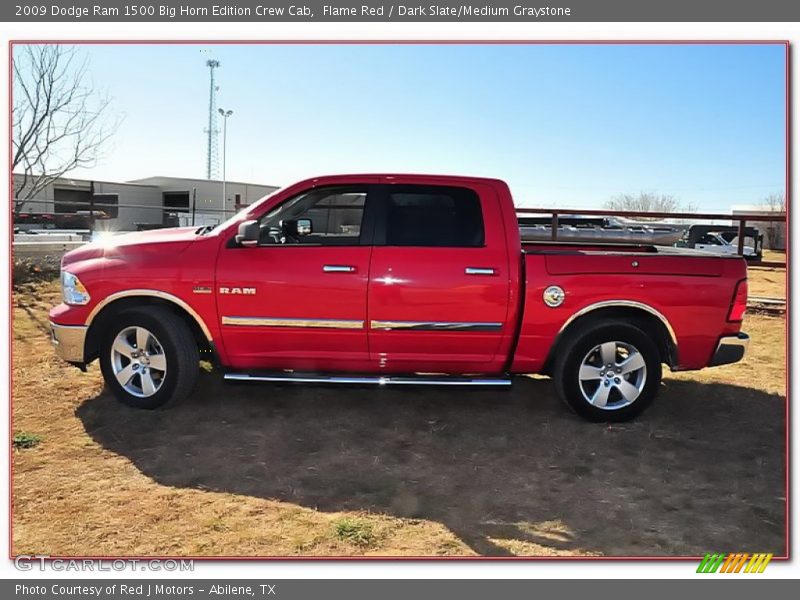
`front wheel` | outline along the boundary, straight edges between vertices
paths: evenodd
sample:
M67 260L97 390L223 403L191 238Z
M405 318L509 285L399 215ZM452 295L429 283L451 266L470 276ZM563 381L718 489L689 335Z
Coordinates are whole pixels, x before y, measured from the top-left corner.
M191 392L195 385L198 373L199 354L197 345L187 325L176 315L163 307L151 307L125 310L114 318L113 323L104 333L100 345L100 366L106 383L117 398L124 403L135 408L154 409L181 400Z
M577 414L591 421L598 422L624 421L634 418L654 401L661 379L661 362L659 350L651 338L638 327L623 321L606 321L590 325L586 330L572 335L564 341L555 363L553 376L558 394Z

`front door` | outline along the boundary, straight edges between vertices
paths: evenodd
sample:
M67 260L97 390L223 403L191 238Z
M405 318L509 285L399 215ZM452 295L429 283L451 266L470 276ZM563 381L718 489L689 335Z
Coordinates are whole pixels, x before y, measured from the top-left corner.
M506 330L510 280L508 252L500 215L499 200L489 186L461 187L398 184L382 186L376 201L378 207L368 296L371 357L379 369L388 372L492 373L501 371L504 359L497 351Z
M278 206L261 218L259 244L254 247L243 247L230 243L220 251L216 270L217 276L218 311L225 350L233 367L241 369L293 369L313 371L363 370L368 364L367 330L367 290L371 248L367 243L364 225L368 185L317 188L301 193Z

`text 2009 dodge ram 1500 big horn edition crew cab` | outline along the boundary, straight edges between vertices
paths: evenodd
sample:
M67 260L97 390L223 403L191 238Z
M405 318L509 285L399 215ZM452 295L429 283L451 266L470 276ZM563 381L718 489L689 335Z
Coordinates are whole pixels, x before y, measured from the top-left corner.
M660 385L663 362L674 370L689 370L739 361L749 340L740 330L747 294L745 261L741 258L708 256L691 251L632 245L521 243L513 199L505 182L484 178L406 175L355 175L312 178L271 194L215 228L177 228L121 235L71 251L62 261L63 303L50 311L53 341L60 357L81 367L98 357L107 386L127 405L152 409L188 396L196 383L200 355L210 356L230 380L443 385L510 385L513 374L545 373L553 377L558 394L580 415L595 422L631 419L652 402Z

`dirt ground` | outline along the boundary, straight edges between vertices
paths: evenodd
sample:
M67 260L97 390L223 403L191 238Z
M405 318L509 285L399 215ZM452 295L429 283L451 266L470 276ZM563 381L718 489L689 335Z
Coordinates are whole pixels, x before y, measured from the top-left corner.
M473 556L697 556L709 551L785 552L785 319L760 315L747 316L744 327L754 339L746 362L695 373L666 374L658 401L636 422L610 426L585 423L560 405L547 378L521 378L507 391L256 386L223 384L217 373L203 373L194 398L171 410L151 412L128 409L105 393L96 363L86 375L56 359L48 342L46 310L58 301L56 283L22 285L14 295L13 431L41 437L35 447L13 451L13 553L71 556ZM753 288L782 281L784 271L757 269L751 273Z

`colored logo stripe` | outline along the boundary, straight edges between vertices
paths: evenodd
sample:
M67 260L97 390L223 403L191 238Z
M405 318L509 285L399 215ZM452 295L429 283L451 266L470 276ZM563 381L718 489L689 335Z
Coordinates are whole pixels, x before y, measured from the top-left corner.
M745 553L706 553L704 557L697 569L696 573L738 573L742 572L747 573L763 573L773 556L773 553L757 553L753 554Z
M696 573L716 573L725 558L725 554L716 553L712 554L707 553L704 557L697 569Z
M730 553L723 564L720 572L725 573L739 573L750 555L747 553Z
M744 572L749 573L763 573L773 556L773 553L760 553L758 554L754 554Z

